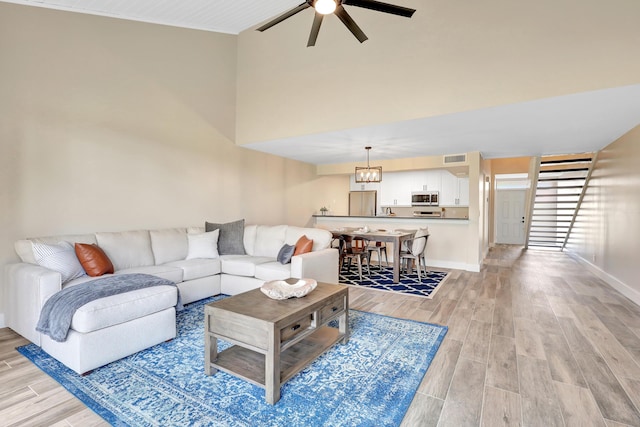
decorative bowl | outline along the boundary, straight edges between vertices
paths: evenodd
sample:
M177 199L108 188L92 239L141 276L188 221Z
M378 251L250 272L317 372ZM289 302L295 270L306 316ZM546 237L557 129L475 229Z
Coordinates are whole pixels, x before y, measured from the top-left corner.
M278 280L268 281L263 284L260 289L267 296L272 299L281 300L292 298L299 298L305 296L317 287L317 281L313 279L305 279L303 278L292 284L291 284L284 280Z

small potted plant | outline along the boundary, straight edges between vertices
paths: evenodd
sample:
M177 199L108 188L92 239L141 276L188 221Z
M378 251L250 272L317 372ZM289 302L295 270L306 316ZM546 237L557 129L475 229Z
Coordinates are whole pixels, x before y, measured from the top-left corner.
M320 208L321 215L325 216L327 211L328 213L328 208L324 206Z

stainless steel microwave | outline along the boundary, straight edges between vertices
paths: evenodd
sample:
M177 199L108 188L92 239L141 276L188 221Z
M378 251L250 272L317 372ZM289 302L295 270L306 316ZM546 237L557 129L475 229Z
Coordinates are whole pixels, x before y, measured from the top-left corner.
M418 192L412 192L411 198L411 202L412 206L439 206L439 192L435 191L432 192L420 191Z

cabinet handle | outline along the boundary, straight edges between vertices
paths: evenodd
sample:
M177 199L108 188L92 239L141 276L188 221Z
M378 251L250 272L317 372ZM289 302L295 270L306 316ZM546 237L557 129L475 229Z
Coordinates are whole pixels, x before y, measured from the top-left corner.
M332 308L332 312L336 312L338 309L339 308L335 306L333 307Z
M295 325L290 328L292 330L290 331L295 331L301 327L301 326L302 325L298 324L296 325Z

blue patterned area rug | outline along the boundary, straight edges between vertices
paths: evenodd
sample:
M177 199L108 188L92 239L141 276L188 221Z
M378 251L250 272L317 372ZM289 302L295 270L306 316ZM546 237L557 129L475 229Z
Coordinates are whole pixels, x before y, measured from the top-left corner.
M204 375L203 305L224 297L216 297L188 305L178 316L178 337L171 342L163 343L98 369L85 376L79 376L32 344L18 348L20 352L107 421L116 426L399 426L423 377L447 331L445 327L351 310L349 317L351 336L348 344L338 344L282 386L281 399L274 405L267 404L264 398L264 389L222 372L209 376ZM228 347L229 343L219 342L219 350Z
M384 291L396 292L405 294L431 298L447 278L450 273L435 271L428 271L426 277L422 273L422 281L418 277L417 271L414 269L411 274L401 273L399 283L393 283L393 267L383 267L381 271L377 265L371 265L370 276L367 272L366 268L363 269L363 278L360 282L360 277L358 273L357 266L352 265L350 270L347 270L345 266L339 275L339 282L343 284Z

